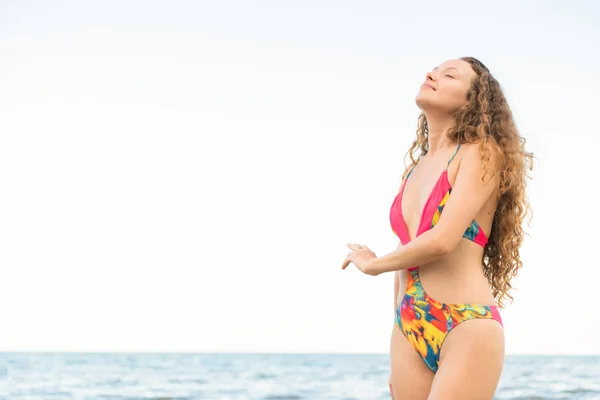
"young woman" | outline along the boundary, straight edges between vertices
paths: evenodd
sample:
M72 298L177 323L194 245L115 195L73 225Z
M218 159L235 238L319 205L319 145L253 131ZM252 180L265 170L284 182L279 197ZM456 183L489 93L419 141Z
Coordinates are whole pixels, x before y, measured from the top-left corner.
M390 391L394 400L444 399L477 400L492 399L501 375L504 358L504 332L499 309L510 296L511 280L522 266L519 250L525 235L521 225L530 208L525 195L527 169L531 169L533 156L524 149L525 141L518 132L512 114L498 82L480 61L470 56L446 61L429 72L416 97L416 103L422 111L418 121L417 137L408 153L411 163L403 175L401 187L390 208L390 224L400 241L396 250L379 258L365 245L349 244L351 251L342 265L343 270L352 262L361 272L371 275L395 272L395 322L391 340L391 366Z

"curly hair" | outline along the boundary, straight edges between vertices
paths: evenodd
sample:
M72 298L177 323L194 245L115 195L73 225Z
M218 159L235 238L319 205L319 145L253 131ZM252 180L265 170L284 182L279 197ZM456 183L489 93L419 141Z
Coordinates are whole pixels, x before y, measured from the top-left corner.
M509 292L512 287L510 282L522 266L520 255L520 248L525 234L522 224L527 215L532 216L531 207L526 197L526 178L531 178L525 171L533 169L533 153L525 151L525 140L518 131L511 111L500 85L483 63L472 57L459 58L469 63L477 75L467 95L467 103L454 113L452 126L448 129L446 136L453 141L459 143L479 143L481 159L486 169L493 150L502 161L499 179L498 204L493 220L491 232L484 250L482 262L483 270L499 307L505 307L504 300L508 298L512 302L513 298ZM403 175L404 178L410 168L416 164L415 153L419 150L419 156L426 154L428 150L428 125L425 115L421 113L418 119L417 137L407 152L410 162ZM489 168L488 172L493 173Z

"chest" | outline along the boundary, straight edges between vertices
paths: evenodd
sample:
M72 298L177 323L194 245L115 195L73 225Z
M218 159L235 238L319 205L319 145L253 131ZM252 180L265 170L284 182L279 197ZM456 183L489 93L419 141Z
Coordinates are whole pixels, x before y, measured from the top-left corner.
M419 172L417 167L406 181L402 197L402 213L406 221L412 220L412 217L419 216L421 211L430 197L433 190L440 180L441 174L439 168L437 171L430 168L426 170L422 169Z
M450 187L448 180L448 170L437 165L431 165L414 171L406 181L403 193L401 197L401 213L408 232L410 237L414 237L422 224L429 226L428 221L423 221L423 218L435 211L440 202L449 193Z

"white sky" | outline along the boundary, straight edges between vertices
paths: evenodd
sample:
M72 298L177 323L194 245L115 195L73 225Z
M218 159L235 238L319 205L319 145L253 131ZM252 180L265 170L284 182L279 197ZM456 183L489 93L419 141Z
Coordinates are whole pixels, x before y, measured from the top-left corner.
M472 55L483 61L502 84L521 131L538 160L529 194L535 216L521 254L524 264L514 291L515 303L504 312L508 353L600 354L598 306L598 258L595 252L600 219L596 210L599 130L596 118L599 109L598 4L589 1L535 4L430 1L422 6L393 1L201 1L122 1L3 1L0 12L0 351L47 350L124 351L388 352L393 319L393 273L369 277L353 269L340 271L348 242L363 242L382 255L394 249L397 240L389 227L388 211L400 182L404 155L415 135L418 109L413 101L426 72L450 58Z

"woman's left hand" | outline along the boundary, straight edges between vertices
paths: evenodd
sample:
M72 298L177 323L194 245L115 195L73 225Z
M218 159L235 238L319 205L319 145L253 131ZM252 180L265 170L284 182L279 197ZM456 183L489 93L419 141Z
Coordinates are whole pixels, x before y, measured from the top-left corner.
M355 244L347 244L349 249L354 250L348 254L342 265L342 269L345 269L351 262L362 272L369 275L377 275L369 268L371 260L377 258L374 252L365 245Z

